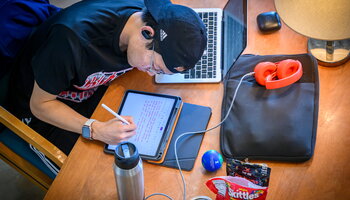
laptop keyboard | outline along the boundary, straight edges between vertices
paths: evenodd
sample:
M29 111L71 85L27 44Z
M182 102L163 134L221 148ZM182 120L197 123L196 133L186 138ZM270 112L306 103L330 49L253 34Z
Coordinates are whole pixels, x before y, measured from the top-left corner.
M203 21L205 25L207 30L208 40L207 46L201 58L197 63L193 69L189 70L184 73L184 78L187 79L193 79L212 78L216 78L217 73L216 70L216 65L215 67L216 59L217 29L217 13L215 12L198 12L198 13L200 17Z

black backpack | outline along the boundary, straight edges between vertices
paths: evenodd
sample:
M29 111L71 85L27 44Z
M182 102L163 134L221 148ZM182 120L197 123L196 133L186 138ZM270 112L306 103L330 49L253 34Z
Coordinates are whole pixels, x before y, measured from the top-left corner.
M230 70L224 81L224 95L222 107L222 119L225 116L231 103L234 92L242 76L249 72L254 71L254 67L260 62L277 62L286 59L295 59L301 61L303 68L303 75L300 80L293 84L279 89L268 90L264 87L256 83L254 76L250 76L244 79L238 91L235 101L227 119L221 127L220 140L221 151L226 158L269 160L294 161L304 161L310 159L313 155L316 137L319 101L319 88L318 67L316 59L308 54L299 54L297 55L269 55L265 56L253 55L242 55Z

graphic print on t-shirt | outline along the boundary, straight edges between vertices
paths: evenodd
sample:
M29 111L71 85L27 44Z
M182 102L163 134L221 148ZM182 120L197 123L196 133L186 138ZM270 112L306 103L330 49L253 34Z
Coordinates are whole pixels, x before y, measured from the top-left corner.
M85 83L81 86L74 85L75 88L83 91L64 91L59 94L58 97L59 98L76 102L81 102L87 99L94 94L94 93L100 85L105 85L109 83L115 79L128 71L132 69L133 68L130 68L116 72L97 72L90 75L86 78Z

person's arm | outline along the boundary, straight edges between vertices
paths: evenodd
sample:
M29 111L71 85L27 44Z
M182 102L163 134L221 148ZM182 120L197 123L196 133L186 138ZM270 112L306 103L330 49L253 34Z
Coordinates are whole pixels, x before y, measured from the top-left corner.
M41 89L35 81L30 103L30 107L33 114L39 119L55 126L63 129L81 134L82 128L84 124L88 119L78 113L62 102L56 99L56 95L53 95ZM99 140L105 143L110 144L116 144L122 141L124 141L133 136L136 132L135 133L136 126L133 121L131 117L125 117L130 123L130 125L124 125L121 121L117 119L113 119L106 122L95 121L92 125L92 135L95 140Z

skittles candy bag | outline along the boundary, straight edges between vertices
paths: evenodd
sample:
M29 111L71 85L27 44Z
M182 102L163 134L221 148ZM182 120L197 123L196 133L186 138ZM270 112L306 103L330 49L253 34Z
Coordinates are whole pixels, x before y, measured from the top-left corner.
M225 176L220 176L207 180L206 184L209 189L217 195L215 200L262 200L266 199L267 193L268 188L266 187L259 186L255 184L244 178L239 177Z

